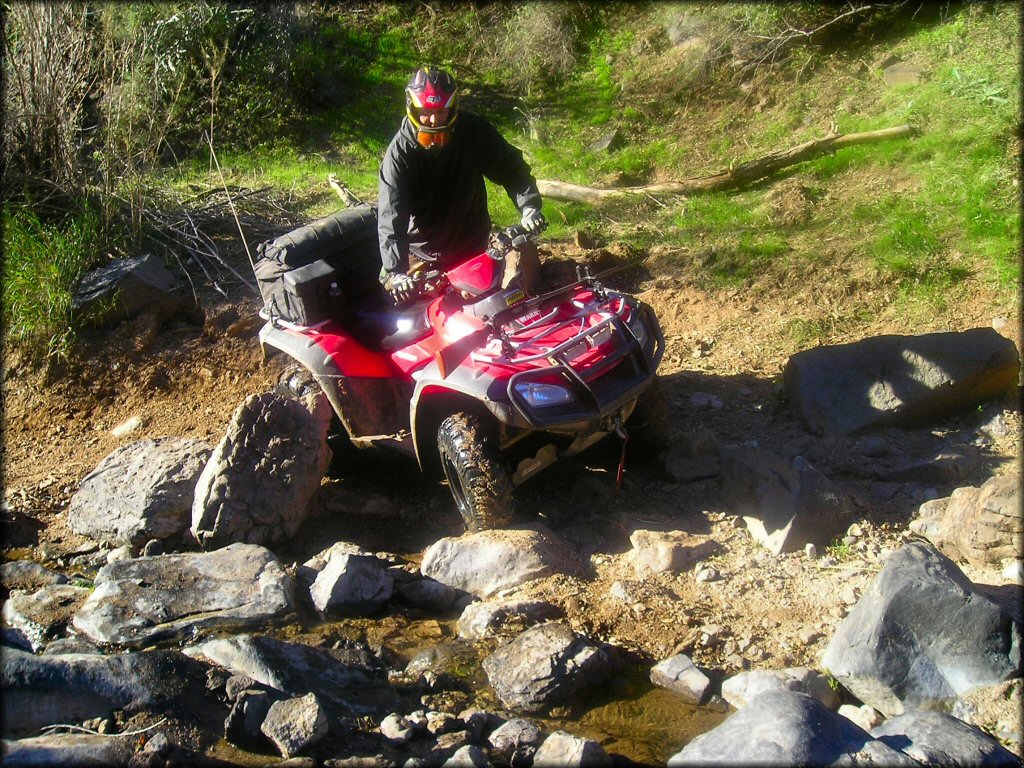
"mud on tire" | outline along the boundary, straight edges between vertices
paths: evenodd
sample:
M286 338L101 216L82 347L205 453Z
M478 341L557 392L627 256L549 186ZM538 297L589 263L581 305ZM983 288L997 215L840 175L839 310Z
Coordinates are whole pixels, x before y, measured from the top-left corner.
M322 389L311 372L302 365L294 364L285 368L279 376L276 384L273 389L274 394L293 399L301 400L306 395L322 392ZM329 477L342 476L345 465L350 463L356 451L349 438L336 413L333 412L327 439L333 457L327 473Z
M437 442L441 465L467 529L472 532L503 527L511 523L514 510L512 482L507 468L502 460L493 437L479 418L471 414L456 413L443 421L438 430Z

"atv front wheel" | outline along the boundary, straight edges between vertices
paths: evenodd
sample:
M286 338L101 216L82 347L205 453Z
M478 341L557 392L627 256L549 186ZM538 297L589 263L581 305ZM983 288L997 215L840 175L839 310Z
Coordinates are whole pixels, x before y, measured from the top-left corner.
M453 496L467 529L472 532L503 527L511 523L514 510L512 498L513 488L510 475L496 448L493 436L478 417L465 413L456 413L443 421L438 431L437 442L441 464Z
M302 365L294 364L288 366L280 375L273 390L275 394L292 399L301 400L306 396L322 393L322 389L311 372ZM337 414L332 412L331 422L327 438L328 445L331 449L333 458L327 473L329 477L339 477L356 452Z

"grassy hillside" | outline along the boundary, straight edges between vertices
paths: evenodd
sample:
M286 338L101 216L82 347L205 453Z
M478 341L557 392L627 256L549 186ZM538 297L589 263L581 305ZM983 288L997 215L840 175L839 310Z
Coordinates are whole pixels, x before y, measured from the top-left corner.
M741 191L689 197L633 198L596 207L552 200L545 203L553 238L567 238L581 228L604 242L619 241L640 259L650 254L702 287L778 292L811 280L830 280L838 292L878 291L908 319L952 312L959 297L982 290L1010 297L1020 282L1020 7L1011 3L944 4L840 16L843 9L827 4L561 3L453 5L360 4L300 6L288 58L290 88L299 95L289 110L249 117L244 106L218 119L232 122L216 150L228 184L255 188L271 185L299 220L325 215L339 204L325 181L334 172L364 199L375 198L377 163L403 112L402 86L412 68L432 60L449 67L464 85L464 104L490 117L528 156L537 177L597 186L641 184L706 174L837 130L843 134L911 123L920 133L913 139L849 148L790 169ZM98 242L83 250L82 237L111 237L111 230L93 227L90 213L45 222L6 200L4 305L8 330L24 338L60 338L70 277L115 248ZM162 187L185 199L191 190L221 186L207 150L198 140L134 179L135 191ZM824 340L859 320L850 308L822 316L809 306L793 332ZM888 54L918 75L916 84L890 84L878 63ZM516 212L500 190L491 190L492 215L496 223L513 222ZM595 152L590 144L615 129L620 145L611 151Z

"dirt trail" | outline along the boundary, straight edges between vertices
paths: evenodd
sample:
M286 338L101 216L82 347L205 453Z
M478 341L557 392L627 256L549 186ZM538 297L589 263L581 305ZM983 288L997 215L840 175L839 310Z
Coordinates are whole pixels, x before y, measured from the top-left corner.
M700 664L723 670L813 664L839 621L876 573L885 551L899 546L906 524L923 498L898 493L886 501L855 495L862 535L836 557L806 558L802 553L775 557L754 543L739 521L721 506L716 480L674 485L651 468L629 464L622 492L614 493L615 446L600 447L521 487L522 504L575 546L594 568L593 580L552 577L523 591L558 602L576 628L655 658L685 649ZM143 438L172 435L218 441L235 409L246 396L269 389L286 362L280 357L264 363L258 344L257 299L250 297L228 302L207 298L205 327L173 324L154 335L143 320L85 337L80 361L49 381L15 359L5 361L4 544L6 557L30 555L67 566L70 556L94 546L67 529L63 514L81 479L115 448ZM785 454L799 451L827 474L843 464L832 442L812 440L781 404L774 384L787 357L800 349L790 332L793 315L840 293L828 276L796 280L788 293L726 291L706 292L679 276L656 250L645 261L646 270L622 280L655 310L663 325L668 348L661 371L676 434L709 429L723 446L750 443ZM445 487L419 479L414 465L400 458L372 457L341 480L327 481L318 498L315 518L280 555L300 560L339 539L414 556L439 537L461 532L459 517ZM687 531L712 537L718 546L710 581L693 573L659 574L639 582L626 558L630 533L638 528ZM836 342L882 333L964 329L991 324L993 317L1005 316L1004 334L1019 327L1018 311L980 295L957 308L956 318L936 318L932 327L903 326L880 296L848 297L873 320ZM974 484L993 474L1019 470L1020 412L1009 396L988 408L1004 411L1012 434L983 450ZM906 435L900 450L911 452L976 426L976 412ZM587 255L572 246L556 246L546 255L580 259ZM973 579L992 584L1003 583L999 573L966 570ZM396 491L378 481L390 473L410 478ZM695 406L698 392L719 399L721 408ZM135 429L120 431L134 419Z

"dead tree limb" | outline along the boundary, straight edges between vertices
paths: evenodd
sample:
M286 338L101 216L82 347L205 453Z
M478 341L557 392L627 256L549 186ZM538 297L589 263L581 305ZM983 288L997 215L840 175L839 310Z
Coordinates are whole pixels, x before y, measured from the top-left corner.
M792 165L850 146L913 136L917 131L907 124L895 127L866 132L843 135L832 132L822 138L809 141L788 149L776 151L754 160L735 165L711 175L649 185L602 189L552 180L538 180L537 184L542 196L553 199L596 204L610 198L628 195L686 195L735 189L747 185Z

